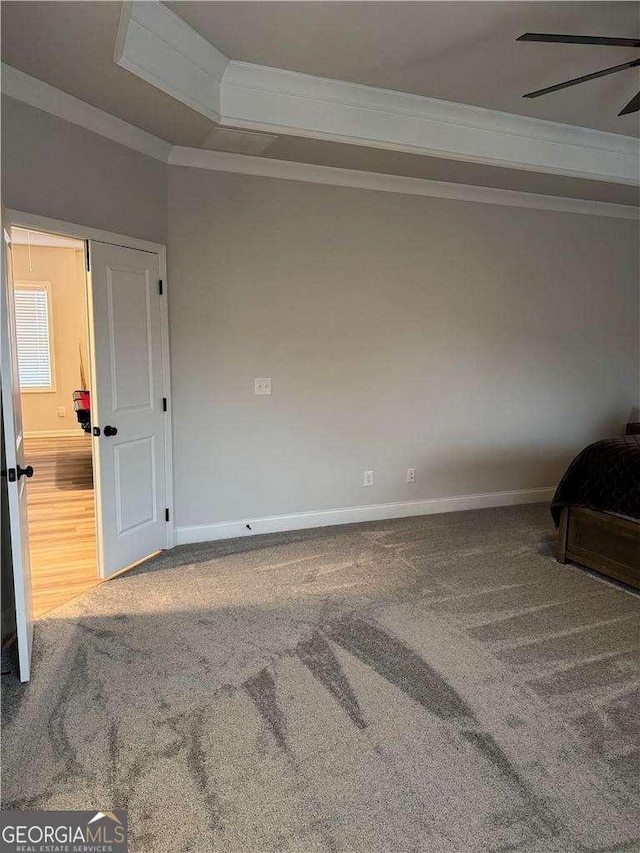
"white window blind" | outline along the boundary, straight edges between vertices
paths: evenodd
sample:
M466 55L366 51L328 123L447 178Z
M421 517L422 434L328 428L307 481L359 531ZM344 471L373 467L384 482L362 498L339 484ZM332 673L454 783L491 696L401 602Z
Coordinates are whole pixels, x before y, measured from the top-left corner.
M22 286L15 289L15 309L19 375L21 389L52 389L51 343L50 338L49 305L49 293L47 287L40 285L33 285L26 287Z

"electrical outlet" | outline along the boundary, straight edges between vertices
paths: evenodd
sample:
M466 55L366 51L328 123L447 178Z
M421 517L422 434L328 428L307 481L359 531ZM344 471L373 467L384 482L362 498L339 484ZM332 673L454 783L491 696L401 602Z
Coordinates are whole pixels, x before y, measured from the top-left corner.
M67 416L66 415L67 411L65 406L59 406L57 412L59 418L63 418Z
M406 479L407 483L415 483L416 481L416 469L414 468L408 468L407 471L407 475Z
M371 469L370 471L364 471L363 482L363 486L368 487L373 486L374 480L374 473Z
M255 395L271 395L272 391L271 386L271 378L262 377L264 378L255 378Z

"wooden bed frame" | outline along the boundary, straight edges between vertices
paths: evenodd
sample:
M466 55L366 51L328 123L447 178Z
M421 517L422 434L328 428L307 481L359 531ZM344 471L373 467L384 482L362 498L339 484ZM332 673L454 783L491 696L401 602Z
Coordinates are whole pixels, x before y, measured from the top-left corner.
M558 560L562 563L569 561L575 562L634 587L640 589L640 521L610 513L598 511L579 506L572 505L563 508L559 530Z

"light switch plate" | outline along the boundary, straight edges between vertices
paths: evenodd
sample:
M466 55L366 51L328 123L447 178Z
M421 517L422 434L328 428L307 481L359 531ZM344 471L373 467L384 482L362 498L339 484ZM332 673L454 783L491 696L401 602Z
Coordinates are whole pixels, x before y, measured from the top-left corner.
M255 378L255 395L271 395L272 389L271 378L264 378Z

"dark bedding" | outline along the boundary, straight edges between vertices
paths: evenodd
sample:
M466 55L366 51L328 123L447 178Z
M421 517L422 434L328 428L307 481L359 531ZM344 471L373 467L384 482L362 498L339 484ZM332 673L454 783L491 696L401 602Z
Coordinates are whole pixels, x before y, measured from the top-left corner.
M556 527L559 525L562 508L571 504L619 514L640 520L640 435L629 435L623 437L608 439L591 444L578 454L565 473L552 500L551 511Z

